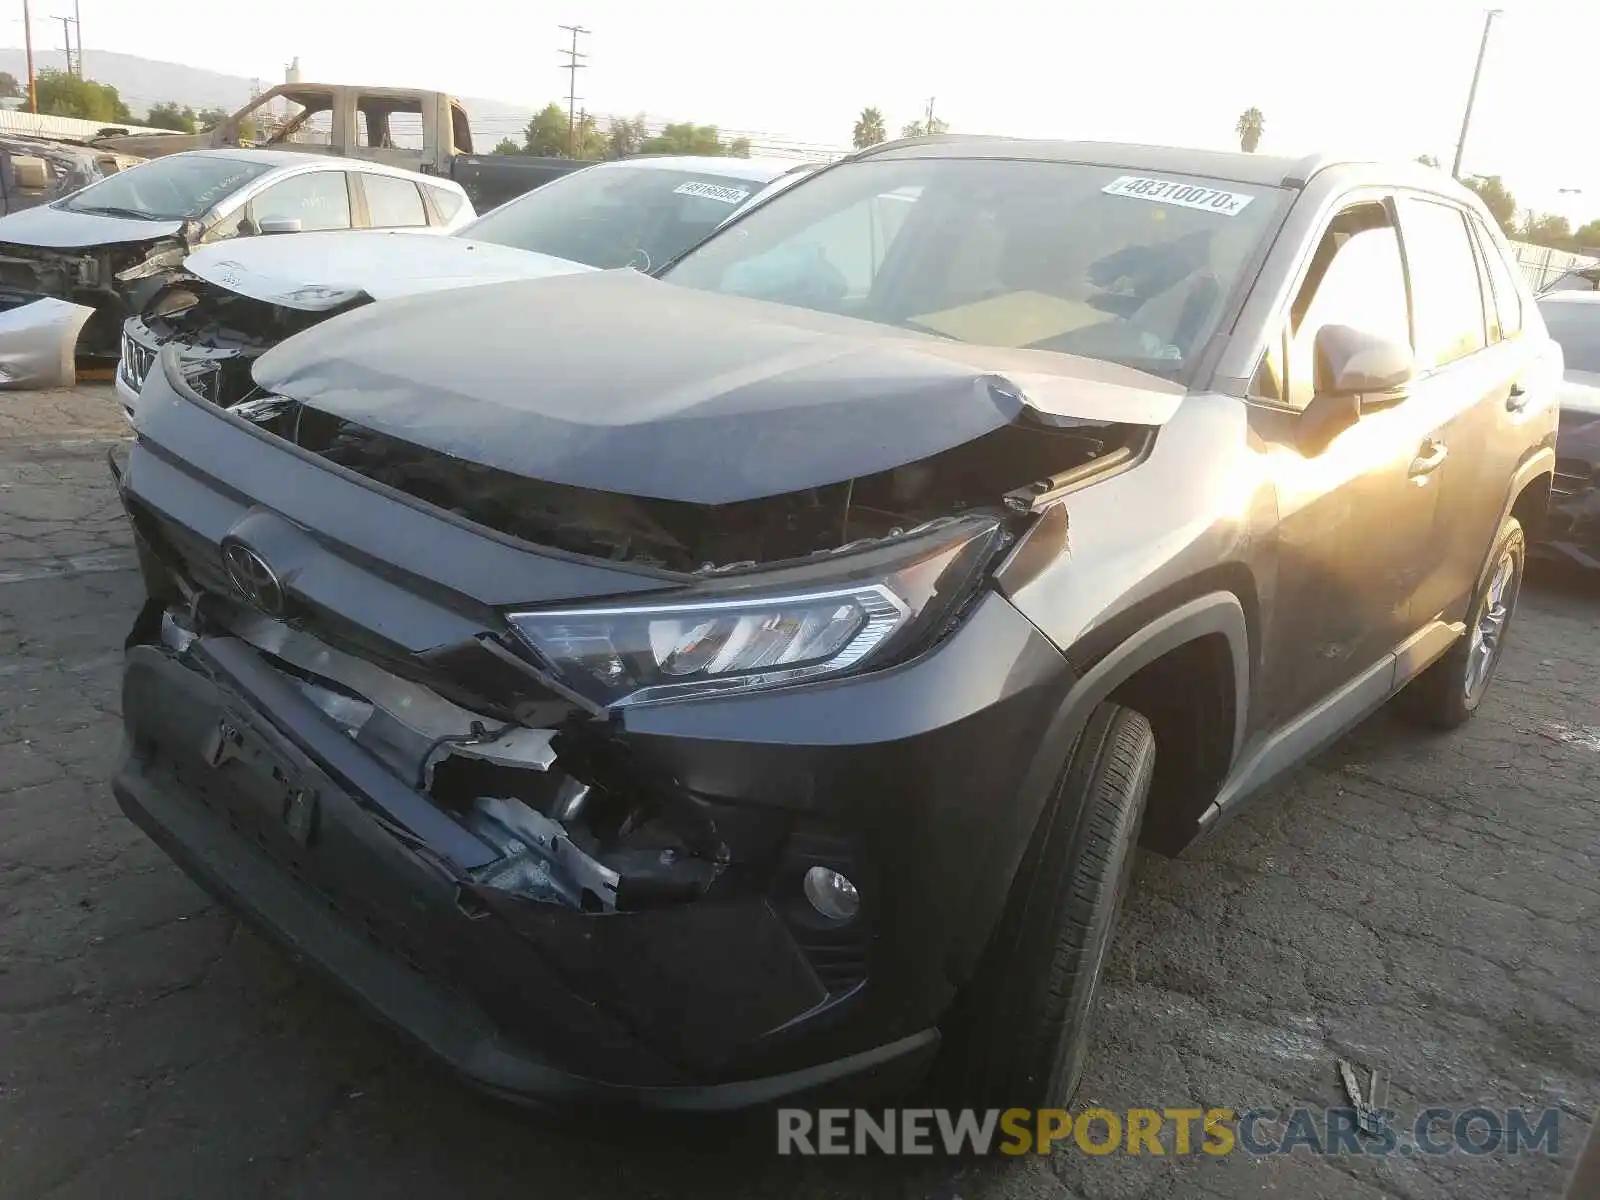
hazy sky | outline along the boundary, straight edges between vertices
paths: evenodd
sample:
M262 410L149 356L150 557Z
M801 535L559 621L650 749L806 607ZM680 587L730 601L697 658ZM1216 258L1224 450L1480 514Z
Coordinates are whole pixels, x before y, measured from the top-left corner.
M305 79L423 86L537 106L566 94L557 24L580 24L594 31L580 42L591 65L579 74L580 103L592 111L695 120L781 140L843 145L862 106L879 105L895 132L936 96L936 110L956 131L1128 140L1215 147L1235 145L1233 122L1251 104L1266 114L1263 153L1337 149L1408 158L1428 152L1450 165L1482 25L1484 4L1469 0L1006 0L943 4L936 0L811 0L799 5L707 0L195 0L80 0L91 77L97 46L279 82L285 62L298 54ZM1600 154L1593 137L1600 104L1600 0L1500 0L1463 170L1503 175L1522 202L1584 220L1600 216ZM36 38L59 41L40 16L69 10L72 0L34 0Z

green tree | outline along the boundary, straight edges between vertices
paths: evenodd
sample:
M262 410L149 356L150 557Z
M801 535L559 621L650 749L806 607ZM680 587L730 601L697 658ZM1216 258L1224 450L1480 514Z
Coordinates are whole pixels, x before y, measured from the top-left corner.
M1247 153L1254 153L1259 145L1264 132L1264 116L1258 107L1252 106L1241 113L1236 123L1235 131L1240 141L1241 150Z
M53 69L46 69L37 73L35 83L38 111L43 114L71 117L95 121L133 123L132 113L121 99L115 87Z
M1522 240L1538 245L1559 249L1570 249L1572 244L1572 232L1567 218L1558 214L1540 213L1528 208L1525 213L1521 231Z
M649 136L645 118L642 113L633 118L611 118L606 135L605 157L613 159L627 158L638 154L641 146Z
M595 117L585 111L581 111L573 130L574 157L585 160L599 160L607 157L608 143L608 134L599 129Z
M9 98L22 97L24 93L16 78L9 72L0 71L0 98Z
M901 138L912 138L942 134L949 131L949 123L935 116L931 121L915 120L904 125L901 130Z
M147 126L192 134L197 131L197 118L195 112L189 107L179 107L174 101L153 105L144 121Z
M712 125L696 125L691 122L667 124L658 135L645 139L640 146L641 153L675 155L731 156L731 147L721 141L717 127ZM749 144L747 139L737 139L743 143L744 157L748 156Z
M492 153L498 155L518 155L524 153L524 147L511 138L507 137L501 139L494 147Z
M552 102L533 116L525 130L525 153L547 157L568 157L568 141L569 125L567 113L559 104Z
M219 107L200 109L195 115L195 123L198 131L208 131L217 127L224 123L231 114L227 111Z
M855 148L864 149L887 140L888 134L885 120L881 111L875 107L868 107L863 109L854 126L852 140Z
M1516 236L1515 224L1517 205L1513 194L1506 188L1498 175L1485 176L1477 175L1460 181L1467 187L1475 192L1505 233L1509 236Z
M1575 248L1582 250L1589 248L1600 248L1600 219L1587 222L1578 228L1572 235L1572 240Z
M745 137L739 137L728 142L726 146L726 154L730 157L746 159L750 157L752 148L750 140Z
M1437 169L1441 169L1441 163L1435 156L1428 154L1423 154L1418 156L1415 160L1419 164Z

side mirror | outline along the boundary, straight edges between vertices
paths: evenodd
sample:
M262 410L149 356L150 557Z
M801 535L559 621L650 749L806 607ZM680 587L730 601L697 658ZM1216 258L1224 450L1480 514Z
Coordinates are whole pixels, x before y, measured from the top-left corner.
M258 223L258 230L260 234L289 234L303 232L303 221L299 218L263 218Z
M1407 385L1415 375L1415 357L1409 345L1349 326L1327 325L1318 330L1314 344L1318 387L1313 399L1301 415L1297 441L1304 454L1319 454L1342 432L1354 425L1362 414L1395 405L1405 398Z

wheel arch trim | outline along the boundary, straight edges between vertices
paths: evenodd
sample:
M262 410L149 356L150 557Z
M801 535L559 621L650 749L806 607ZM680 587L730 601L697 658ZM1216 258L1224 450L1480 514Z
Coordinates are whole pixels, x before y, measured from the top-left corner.
M1249 636L1244 608L1237 594L1217 589L1175 606L1139 627L1082 671L1057 708L1023 781L1019 809L984 869L995 871L1005 884L995 910L996 918L1041 818L1049 805L1057 781L1093 711L1139 671L1173 651L1207 636L1221 635L1227 643L1234 676L1234 728L1228 768L1236 763L1243 745L1250 690ZM946 969L954 984L962 984L976 965L994 926L974 921L967 937L954 948Z
M1085 718L1095 705L1109 697L1116 688L1170 652L1206 636L1221 635L1227 643L1233 672L1234 697L1233 732L1230 765L1236 761L1243 745L1249 706L1251 674L1248 626L1243 606L1234 592L1214 591L1182 603L1148 622L1094 662L1071 689L1063 704L1063 711L1081 711Z

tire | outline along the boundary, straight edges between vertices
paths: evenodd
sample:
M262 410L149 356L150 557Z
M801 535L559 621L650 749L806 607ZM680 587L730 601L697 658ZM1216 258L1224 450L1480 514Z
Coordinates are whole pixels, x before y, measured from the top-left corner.
M1403 689L1397 698L1397 712L1415 724L1447 731L1465 723L1477 710L1492 681L1513 620L1526 560L1525 536L1517 518L1508 518L1494 541L1483 576L1468 611L1467 631L1452 648ZM1492 615L1496 606L1501 610L1497 620ZM1483 636L1492 625L1492 636Z
M1083 1069L1095 991L1135 855L1135 845L1154 768L1155 742L1149 722L1135 711L1107 702L1093 711L1026 851L998 927L954 1020L946 1078L963 1104L990 1107L1063 1107L1076 1090Z

